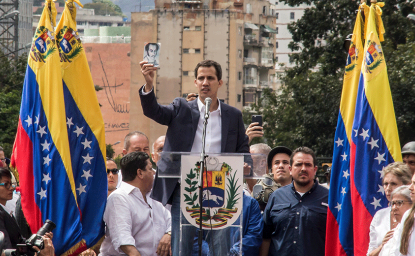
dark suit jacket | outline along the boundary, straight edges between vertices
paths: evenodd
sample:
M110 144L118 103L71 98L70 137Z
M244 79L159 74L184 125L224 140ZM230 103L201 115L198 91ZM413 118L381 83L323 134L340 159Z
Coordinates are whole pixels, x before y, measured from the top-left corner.
M4 233L4 245L3 249L16 249L16 245L19 244L24 243L24 241L20 233L20 229L15 219L0 206L0 231Z
M147 95L142 94L142 87L139 92L144 115L163 125L168 125L163 151L178 152L189 152L191 151L199 120L200 114L196 100L188 102L183 98L176 98L170 105L164 106L158 104L153 90ZM246 135L241 112L235 108L221 102L221 121L222 123L221 152L232 153L249 153L248 136ZM177 184L178 179L165 179L159 178L157 172L151 196L156 200L161 202L165 205L169 200Z

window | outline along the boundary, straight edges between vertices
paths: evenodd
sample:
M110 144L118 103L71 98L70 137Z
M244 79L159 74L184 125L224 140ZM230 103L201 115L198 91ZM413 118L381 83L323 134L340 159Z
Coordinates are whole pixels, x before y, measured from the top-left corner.
M278 42L274 43L276 44L276 48L278 48L279 44L278 46Z
M275 31L276 29L276 34L278 34L279 30L279 28L277 26L276 28Z
M248 49L244 49L244 58L248 58L249 54L249 50Z
M279 13L278 12L276 13L275 14L277 20L279 17Z
M278 56L275 57L275 62L278 62Z
M189 49L188 48L184 48L183 51L183 53L189 53Z
M246 13L249 14L252 12L251 4L247 4L246 7Z
M263 6L263 9L262 14L265 15L266 15L266 6Z
M201 50L199 49L195 49L195 53L198 54L202 53L201 52Z
M273 64L273 48L271 47L263 47L261 50L261 65L268 66Z
M190 27L188 26L184 26L183 30L190 30Z
M238 80L241 80L242 78L242 72L238 72Z
M289 55L289 63L291 64L293 62L292 57L293 56Z
M201 31L201 26L195 26L195 31Z
M183 71L183 76L188 76L188 71Z
M238 57L241 58L242 58L242 50L238 50Z
M277 2L276 0L275 5L278 5L278 1Z
M241 35L242 35L242 26L238 26L238 34Z
M295 19L295 13L293 12L290 13L290 18L291 20Z
M241 94L237 94L237 102L241 102Z

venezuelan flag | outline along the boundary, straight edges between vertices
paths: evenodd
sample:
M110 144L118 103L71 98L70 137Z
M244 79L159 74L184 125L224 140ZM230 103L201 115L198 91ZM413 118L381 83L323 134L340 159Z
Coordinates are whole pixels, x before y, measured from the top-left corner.
M56 255L65 255L74 254L86 248L86 244L94 244L103 234L102 216L105 206L107 187L105 169L105 153L100 145L106 145L100 133L104 128L101 116L102 129L97 129L96 124L89 126L90 118L82 116L82 112L73 97L68 96L69 86L65 85L62 75L66 77L61 66L60 47L57 41L59 34L55 34L54 30L56 15L56 9L52 0L47 0L34 37L29 55L23 91L19 123L12 158L12 165L17 168L19 174L22 198L22 208L31 230L36 233L46 219L52 220L56 225L53 239ZM90 109L95 112L94 100L96 96L94 91L85 102L91 104ZM86 93L90 91L85 88L84 95L80 98L85 101ZM79 86L86 87L82 80L78 80ZM76 69L80 72L89 72L89 70ZM74 148L75 143L79 143L78 148ZM86 76L81 74L75 74L79 77ZM74 60L72 65L78 64ZM99 118L100 112L95 114Z
M353 244L352 207L350 193L350 147L357 92L363 57L363 34L364 32L361 11L358 11L346 62L338 121L334 142L333 156L330 187L329 194L329 207L327 216L326 235L326 247L325 256L353 255ZM364 5L360 9L364 10Z
M367 25L365 37L364 56L359 85L357 93L355 113L352 130L352 140L350 148L350 182L351 200L353 208L353 221L354 255L366 255L369 242L369 228L372 219L377 210L387 207L388 203L382 187L382 169L390 163L397 161L402 161L398 133L385 60L381 44L383 37L384 30L381 16L383 3L372 3L367 17Z

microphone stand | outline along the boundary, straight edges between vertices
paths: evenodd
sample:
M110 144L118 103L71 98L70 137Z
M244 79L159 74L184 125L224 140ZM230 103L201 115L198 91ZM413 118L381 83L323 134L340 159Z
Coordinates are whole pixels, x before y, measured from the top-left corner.
M205 152L206 129L208 121L209 115L209 109L205 115L205 119L203 124L202 143L202 149L200 157L200 167L199 186L199 207L200 213L199 217L200 219L198 235L198 256L202 256L202 240L203 234L202 219L203 213L202 215L203 206L202 208L203 198L203 178L205 167L205 160L208 156Z

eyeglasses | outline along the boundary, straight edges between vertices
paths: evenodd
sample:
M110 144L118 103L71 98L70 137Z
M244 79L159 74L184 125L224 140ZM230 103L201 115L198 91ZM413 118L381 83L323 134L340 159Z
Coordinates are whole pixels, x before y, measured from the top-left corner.
M401 200L394 200L396 201L391 201L390 204L392 208L395 204L398 208L400 207L405 203L410 203L412 202Z
M114 175L118 174L119 170L116 168L112 169L107 169L107 173L108 175L111 171L113 175Z
M0 186L4 186L6 189L10 189L10 187L13 187L13 189L16 188L17 184L18 183L11 183L7 182L5 183L0 183Z

